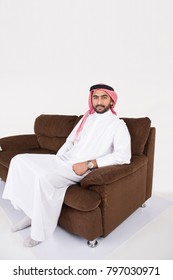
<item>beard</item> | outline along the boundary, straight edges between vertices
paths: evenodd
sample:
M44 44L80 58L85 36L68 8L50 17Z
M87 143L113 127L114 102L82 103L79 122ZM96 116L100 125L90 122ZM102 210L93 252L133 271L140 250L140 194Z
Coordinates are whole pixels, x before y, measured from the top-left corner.
M110 109L110 105L106 106L100 105L98 105L94 107L95 112L99 114L102 114L106 112Z

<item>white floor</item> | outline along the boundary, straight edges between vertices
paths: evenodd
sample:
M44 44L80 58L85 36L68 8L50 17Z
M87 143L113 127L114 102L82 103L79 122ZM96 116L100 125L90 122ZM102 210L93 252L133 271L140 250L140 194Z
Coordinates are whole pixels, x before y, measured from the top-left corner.
M173 260L173 195L154 195L146 202L147 208L140 208L125 221L108 236L105 238L100 238L98 247L92 249L87 246L85 240L77 236L72 235L58 227L52 238L33 248L27 248L23 247L23 241L29 234L30 229L29 228L17 233L12 233L10 230L11 224L21 218L23 214L18 211L14 210L9 202L1 198L4 186L4 182L0 180L0 260L28 260L46 260L44 259L55 260L57 259L62 260L92 260L106 259L119 260L133 260L137 259L154 260Z

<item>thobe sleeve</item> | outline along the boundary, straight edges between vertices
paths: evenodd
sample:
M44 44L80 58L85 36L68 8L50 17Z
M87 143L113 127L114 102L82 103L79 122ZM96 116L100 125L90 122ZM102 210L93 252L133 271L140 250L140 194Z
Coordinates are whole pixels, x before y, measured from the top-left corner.
M129 132L125 123L123 122L125 121L121 121L118 127L114 137L113 146L112 152L97 159L96 158L98 167L106 166L116 164L128 164L130 163L131 155L131 141Z

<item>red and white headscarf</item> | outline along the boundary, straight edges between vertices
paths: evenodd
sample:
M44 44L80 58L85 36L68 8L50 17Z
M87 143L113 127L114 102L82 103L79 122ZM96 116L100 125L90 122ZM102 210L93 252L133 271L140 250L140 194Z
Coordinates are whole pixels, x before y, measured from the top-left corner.
M76 133L75 140L76 142L78 139L78 137L83 128L84 124L86 120L89 115L94 113L95 111L92 104L92 94L98 90L100 90L104 91L110 96L112 100L112 104L110 108L110 109L114 115L115 114L117 113L114 110L115 104L116 106L117 99L118 97L116 93L112 87L105 84L97 84L90 87L90 91L88 103L89 105L89 110L85 113L79 126Z

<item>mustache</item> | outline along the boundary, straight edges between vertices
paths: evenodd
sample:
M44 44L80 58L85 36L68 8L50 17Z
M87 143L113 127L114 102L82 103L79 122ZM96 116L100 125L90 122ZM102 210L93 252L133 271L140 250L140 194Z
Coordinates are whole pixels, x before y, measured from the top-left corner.
M103 105L96 105L96 108L100 107L105 108L105 106Z

